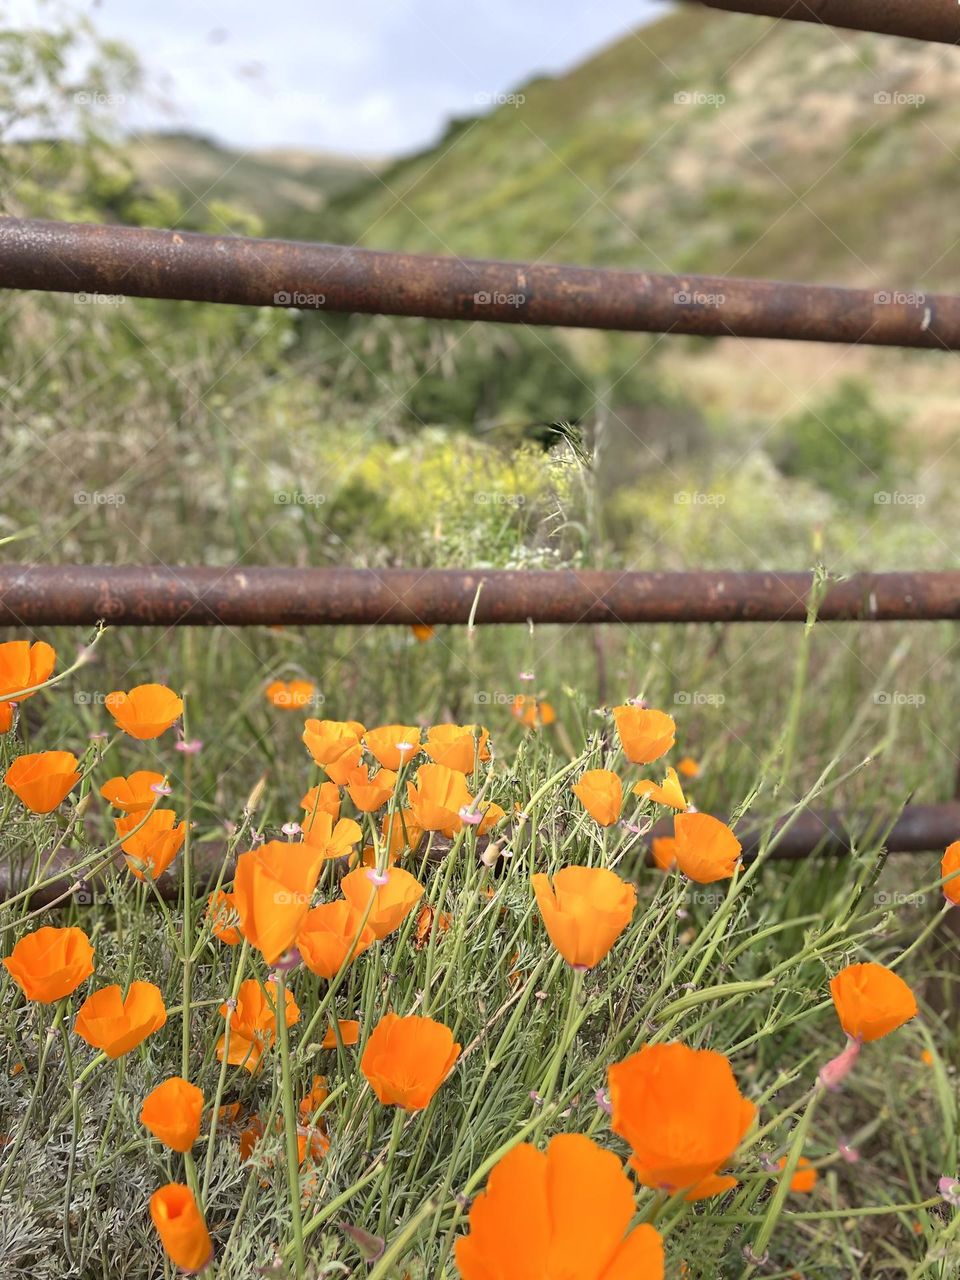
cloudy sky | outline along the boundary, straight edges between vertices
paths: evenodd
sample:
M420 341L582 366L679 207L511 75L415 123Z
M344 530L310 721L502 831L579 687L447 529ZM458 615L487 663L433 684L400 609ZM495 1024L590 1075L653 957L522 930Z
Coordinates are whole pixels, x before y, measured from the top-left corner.
M148 70L156 106L139 108L135 126L191 127L241 148L287 146L380 155L417 148L433 141L450 115L476 112L493 95L505 93L535 73L562 71L618 36L668 10L664 0L485 0L475 4L445 0L163 0L100 0L90 11L101 33L124 40L136 49ZM160 110L164 99L176 110L171 115Z

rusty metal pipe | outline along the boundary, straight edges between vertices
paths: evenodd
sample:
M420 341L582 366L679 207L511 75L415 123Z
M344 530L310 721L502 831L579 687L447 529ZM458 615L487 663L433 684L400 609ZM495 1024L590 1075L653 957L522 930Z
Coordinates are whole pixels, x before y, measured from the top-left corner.
M175 231L0 218L0 287L75 293L80 292L343 312L724 337L733 336L960 350L960 297L717 277L667 275L555 265L532 265L379 252L343 246L208 235Z
M882 834L889 822L889 815L880 812L844 813L812 810L801 813L787 827L785 819L775 823L772 842L768 829L751 821L737 828L747 862L753 860L762 841L769 841L771 861L797 862L813 855L834 858L848 857L853 846L861 847L865 837ZM890 829L882 845L891 854L939 853L960 834L960 801L937 805L907 805ZM52 869L63 868L64 878L33 894L28 905L32 910L53 904L85 906L109 902L102 879L75 879L65 873L78 856L66 849L55 858ZM233 864L227 860L227 845L222 842L196 844L192 853L194 884L199 895L207 892L222 878L227 885L233 876ZM22 890L23 884L9 866L0 866L0 902ZM167 900L175 900L179 891L178 875L165 872L158 882L159 893ZM657 825L647 839L672 832L672 819ZM443 855L443 842L435 845L439 858ZM122 858L117 860L116 869L123 869Z
M960 39L960 9L954 0L697 0L712 8L883 34L956 45Z
M467 623L476 602L474 621L479 624L523 623L800 622L806 620L811 574L794 572L673 572L452 570L234 567L46 566L0 566L0 626L92 625L98 621L134 626L457 624ZM960 620L960 571L936 572L859 574L830 586L817 614L824 621Z

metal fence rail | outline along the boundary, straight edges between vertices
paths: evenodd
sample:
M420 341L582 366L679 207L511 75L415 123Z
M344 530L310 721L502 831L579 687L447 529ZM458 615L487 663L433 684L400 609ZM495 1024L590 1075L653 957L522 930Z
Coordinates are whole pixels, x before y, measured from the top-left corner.
M0 625L91 625L100 620L133 626L212 625L311 625L564 623L805 622L813 580L811 573L751 572L524 571L234 567L46 566L0 566ZM815 611L822 621L960 620L960 571L860 574L830 585Z
M715 9L821 24L888 35L908 37L930 42L956 44L960 39L960 9L954 0L697 0Z
M366 313L458 320L727 337L781 339L960 350L960 297L883 289L856 289L709 276L682 276L540 264L534 265L381 252L349 247L138 228L2 218L0 222L0 287L296 308L336 313Z

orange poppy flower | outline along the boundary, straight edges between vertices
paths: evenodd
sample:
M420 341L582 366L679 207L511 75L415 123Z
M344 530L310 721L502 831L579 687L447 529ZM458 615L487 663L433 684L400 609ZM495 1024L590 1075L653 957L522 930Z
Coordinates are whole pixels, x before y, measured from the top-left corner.
M159 737L179 719L183 712L183 703L180 697L164 685L151 683L138 686L128 692L116 691L107 696L105 704L119 728L134 738L140 740L150 740Z
M647 1045L637 1053L608 1069L613 1131L628 1141L634 1153L630 1162L643 1185L672 1194L685 1191L687 1201L716 1195L738 1184L732 1176L719 1176L718 1171L728 1163L754 1120L756 1106L741 1095L727 1057L709 1050L693 1050L679 1043Z
M590 815L600 826L611 826L618 821L622 807L622 783L617 774L604 768L586 771L571 788Z
M173 1076L154 1088L144 1100L140 1115L141 1122L164 1146L181 1153L189 1151L199 1136L204 1100L201 1090L181 1077Z
M328 813L335 823L340 815L340 794L339 789L335 783L328 781L311 788L302 798L300 804L306 815L302 825L304 830L308 830L310 824L318 813Z
M378 939L382 939L398 929L424 892L424 888L412 874L399 867L391 867L384 873L387 879L385 884L378 884L371 878L375 873L363 867L354 870L341 880L341 890L344 897L362 917L373 895L373 904L367 916L367 925Z
M674 837L661 836L652 838L651 845L651 853L655 865L663 871L669 871L676 867L676 841Z
M75 1032L90 1045L105 1052L111 1060L124 1055L166 1024L167 1015L160 988L149 982L132 982L126 998L118 985L107 986L95 992L86 999L78 1012L74 1027Z
M433 906L427 905L419 911L414 931L413 942L414 950L421 950L429 944L431 935L435 933L438 939L449 930L451 919L447 913L441 913L438 917Z
M636 796L647 797L655 803L683 811L687 805L675 768L668 768L663 782L659 785L649 780L643 780L634 785L633 792Z
M238 914L241 933L252 946L261 951L267 964L271 964L292 947L307 913L325 855L323 851L308 843L269 841L255 850L244 852L238 857L233 890L233 901Z
M689 756L684 756L678 761L677 768L678 772L683 776L689 778L696 778L700 773L700 765L695 759Z
M276 1005L278 994L276 984L269 983L269 993L253 978L241 983L230 1024L229 1065L244 1066L252 1075L259 1066L264 1049L275 1044L277 1034ZM296 1024L300 1017L300 1010L290 990L285 987L285 1020L288 1027ZM216 1049L218 1060L223 1061L226 1035L219 1037ZM220 1014L225 1018L229 1010L228 1003L220 1005Z
M435 628L429 624L417 623L411 625L410 630L415 639L420 643L426 643L434 637L435 633Z
M302 1123L308 1123L321 1105L329 1096L326 1077L319 1075L314 1075L310 1090L301 1101L298 1108Z
M371 775L363 765L351 770L344 783L348 793L356 808L362 812L373 812L382 807L393 795L398 775L394 771L384 768L380 769Z
M956 905L960 905L960 841L956 841L948 846L943 856L941 864L941 876L946 882L944 886L944 896L950 902Z
M684 813L677 815L674 822L675 854L680 871L689 879L702 884L708 884L733 876L743 848L730 828L718 819L703 813Z
M882 965L870 962L850 965L840 970L830 982L830 990L841 1026L848 1036L857 1041L870 1042L878 1039L898 1028L918 1014L918 1007L912 990L898 974Z
M61 928L44 926L26 935L17 942L8 958L4 959L3 964L28 999L40 1003L52 1003L69 995L94 972L94 950L86 933L78 927Z
M397 856L406 851L415 852L422 840L425 831L414 822L412 811L408 809L401 809L384 815L381 821L381 836L391 857Z
M487 729L477 725L440 724L428 728L423 750L436 763L464 774L473 772L476 761L486 761L491 758L488 742L489 734Z
M210 895L208 902L207 915L210 920L213 935L226 945L233 946L240 944L242 936L238 927L239 917L236 911L231 893L219 890Z
M463 825L459 810L473 806L473 798L468 789L464 773L441 764L434 763L421 766L417 773L416 783L407 782L408 803L415 822L421 829L442 832L450 839Z
M334 823L334 819L327 812L319 812L303 828L304 841L322 862L350 855L353 846L362 838L362 828L352 819L341 819Z
M363 910L358 910L351 902L341 899L319 905L309 911L297 936L297 947L307 968L319 976L328 980L334 978L348 959L353 959L374 943L377 934L363 921Z
M357 1044L360 1036L360 1023L356 1020L338 1020L339 1032L345 1048ZM332 1026L327 1029L320 1047L325 1050L337 1048L337 1037L336 1032Z
M382 767L396 772L405 764L409 763L420 750L420 730L418 726L409 725L391 724L367 731L364 740L366 747Z
M155 1191L150 1200L151 1217L165 1251L175 1266L188 1273L200 1271L212 1260L213 1246L202 1215L190 1187L176 1183L169 1183Z
M329 776L336 782L341 781L337 773L354 768L359 764L362 753L361 739L365 731L363 725L358 722L344 722L311 718L306 721L302 739L315 762L326 770Z
M47 751L18 757L6 771L4 782L30 811L39 814L49 813L57 807L81 778L77 758L74 754L64 751Z
M164 775L150 771L137 771L126 777L120 776L109 779L100 789L100 794L114 807L128 814L141 813L150 808L157 799L157 792L151 789L162 786Z
M532 696L516 695L511 704L512 715L526 728L535 729L548 726L556 721L556 712L550 703Z
M428 1017L412 1016L402 1017L390 1012L380 1020L370 1036L361 1059L361 1071L382 1104L398 1106L409 1111L421 1110L427 1107L436 1092L452 1070L461 1050L448 1028Z
M643 708L628 704L614 708L613 713L622 748L627 759L634 764L647 764L661 758L675 743L676 724L672 717L662 711Z
M183 820L177 825L177 815L173 810L157 809L144 821L144 812L136 812L114 820L117 837L122 838L120 847L127 856L127 866L136 878L156 880L171 864L182 846L186 835L186 824Z
M492 1170L485 1190L474 1199L469 1212L470 1235L457 1241L454 1255L462 1280L523 1280L574 1277L578 1280L662 1280L664 1272L663 1246L657 1230L646 1223L629 1230L636 1211L633 1186L617 1157L580 1133L555 1135L543 1153L530 1144L515 1145Z
M56 660L55 649L45 642L9 641L0 645L0 733L8 732L13 725L14 704L7 700L13 694L21 694L17 701L21 702L34 695L20 692L44 683L51 676Z
M498 804L494 802L481 802L482 817L477 829L478 835L486 835L503 821L506 817L506 811Z
M790 1190L796 1193L810 1193L818 1180L818 1173L807 1158L801 1156L796 1169L790 1183ZM779 1161L777 1167L781 1170L785 1168L788 1160L788 1156L783 1156Z
M290 710L301 710L312 702L317 692L316 684L308 680L295 680L287 681L275 680L265 688L265 697L270 704L276 708Z
M568 963L576 968L592 968L604 958L631 920L637 901L636 890L608 868L571 866L557 871L552 878L543 874L532 875L531 880L538 907L553 945Z

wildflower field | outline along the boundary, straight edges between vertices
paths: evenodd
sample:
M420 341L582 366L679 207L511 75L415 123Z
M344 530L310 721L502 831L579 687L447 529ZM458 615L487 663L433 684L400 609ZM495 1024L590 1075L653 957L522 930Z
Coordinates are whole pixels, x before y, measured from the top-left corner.
M408 715L409 724L333 719L307 659L274 663L240 697L190 692L216 657L193 632L161 664L170 684L103 681L113 665L129 673L110 630L69 656L41 639L0 645L6 896L3 919L0 1229L4 1276L337 1276L495 1280L625 1280L629 1277L956 1275L956 945L941 929L960 892L960 842L938 856L885 861L882 828L843 862L777 863L773 813L791 815L878 766L863 749L870 717L851 715L800 795L791 786L817 626L794 641L795 681L783 701L784 723L757 735L749 769L724 742L717 708L650 700L664 685L654 663L615 707L591 707L573 690L541 690L532 649L511 696L474 695L485 723ZM466 673L471 643L427 631L391 637L402 690L443 654ZM760 839L747 860L731 825L753 821Z

